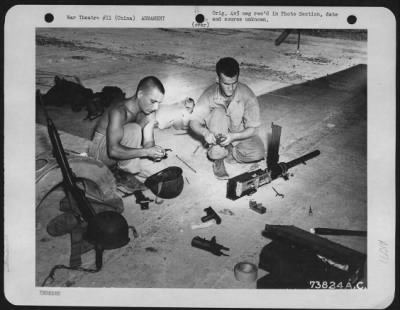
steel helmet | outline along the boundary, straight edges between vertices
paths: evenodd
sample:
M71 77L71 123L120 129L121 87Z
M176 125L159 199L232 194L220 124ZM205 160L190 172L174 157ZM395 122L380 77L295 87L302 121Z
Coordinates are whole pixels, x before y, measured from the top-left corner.
M165 198L167 199L176 197L182 192L184 184L182 174L182 169L179 167L171 166L147 178L144 184L157 196L161 198Z
M125 218L120 214L116 212L112 211L105 211L95 215L89 222L87 227L86 236L86 240L94 245L103 249L114 249L122 247L130 241L129 237L129 227L127 222Z

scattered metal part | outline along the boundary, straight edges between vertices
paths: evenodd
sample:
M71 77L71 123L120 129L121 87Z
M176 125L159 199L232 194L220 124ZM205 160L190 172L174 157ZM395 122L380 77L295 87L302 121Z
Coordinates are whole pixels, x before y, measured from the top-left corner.
M210 222L212 221L204 223L198 224L192 224L191 227L192 230L201 229L209 227L215 224L213 223L215 222Z
M343 229L323 228L314 228L310 229L310 232L314 234L325 235L332 235L351 236L362 236L366 237L367 235L367 231L351 230Z
M146 247L145 250L149 252L158 252L158 250L156 248L152 247Z
M189 180L186 176L185 179L186 180L188 184L190 184Z
M229 248L227 248L221 245L216 242L216 238L214 235L211 240L206 240L205 238L201 238L197 236L192 239L191 245L194 247L210 252L215 255L218 256L230 256L220 251L223 250L229 250Z
M310 216L314 213L313 212L310 204L309 209L309 214Z
M198 145L195 149L192 154L194 155L196 153L200 147L200 145Z
M138 236L139 236L137 231L135 227L131 225L128 226L128 227L131 231L133 236L135 237L133 238L138 238Z
M299 56L301 55L300 50L300 36L301 38L300 34L300 30L298 30L298 34L297 45L296 55L300 55Z
M349 269L349 265L347 264L341 264L334 261L323 256L319 255L316 256L323 261L325 263L327 263L343 271L347 272Z
M250 199L249 204L250 209L251 209L256 212L262 214L266 213L266 209L261 203L257 203L255 200L251 200Z
M283 197L281 198L283 199L284 198L284 194L279 193L274 187L271 188L275 191L276 195L277 196Z
M168 154L168 152L172 152L173 150L169 148L165 148L167 149L164 149L164 156L160 159L166 159L168 156L167 152Z
M217 224L219 224L221 223L221 219L217 213L213 210L211 206L209 207L204 209L204 211L208 214L201 218L201 220L203 223L211 220L214 219Z
M221 145L222 142L226 140L226 136L224 134L220 133L216 135L215 134L216 143L217 145Z
M135 195L136 199L136 203L140 205L142 210L148 210L149 208L149 202L153 202L154 200L149 198L145 196L144 195L142 191L138 190L139 191L135 191L130 195Z
M118 188L117 186L117 190L123 194L122 197L123 198L124 198L134 195L134 192L129 192L124 189L121 189L123 188L119 186Z
M157 162L161 162L160 161L167 158L168 156L167 152L171 152L172 150L173 149L166 148L165 150L164 148L164 153L163 157L153 159L153 161Z
M177 155L176 156L177 158L189 168L194 172L197 173L197 171L193 168L185 161L180 157Z
M254 264L247 262L240 262L235 265L234 270L234 275L236 280L249 283L254 282L257 278L258 268Z

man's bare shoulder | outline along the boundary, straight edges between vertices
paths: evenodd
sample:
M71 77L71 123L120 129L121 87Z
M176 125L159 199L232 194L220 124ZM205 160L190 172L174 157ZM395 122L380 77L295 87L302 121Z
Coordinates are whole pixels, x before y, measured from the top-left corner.
M116 126L118 122L118 124L122 124L123 121L125 117L126 113L124 110L123 106L120 105L120 103L115 103L108 107L97 123L95 130L95 131L100 133L104 135L109 128L110 130L110 124L112 124L112 126Z
M127 112L127 110L125 106L123 105L117 105L111 108L108 112L108 116L110 119L117 120L121 120L121 121L125 120Z

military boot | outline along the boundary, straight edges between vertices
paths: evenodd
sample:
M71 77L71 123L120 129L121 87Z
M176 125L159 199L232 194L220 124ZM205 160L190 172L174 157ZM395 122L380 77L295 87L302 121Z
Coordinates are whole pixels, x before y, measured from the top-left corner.
M229 176L225 168L224 159L218 159L213 162L213 169L214 175L218 178L216 179L225 180L229 178Z

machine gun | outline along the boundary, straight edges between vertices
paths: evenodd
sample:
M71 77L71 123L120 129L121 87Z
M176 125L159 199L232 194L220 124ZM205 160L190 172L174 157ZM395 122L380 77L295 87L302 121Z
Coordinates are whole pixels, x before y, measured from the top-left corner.
M281 127L277 125L272 124L272 135L268 145L267 164L267 169L259 169L254 171L241 174L232 178L227 181L227 193L226 197L229 199L234 200L246 195L251 195L256 192L259 187L268 183L280 177L288 179L289 175L288 170L302 163L305 164L305 162L319 155L321 151L316 150L293 160L288 162L279 162L279 150Z
M80 188L77 184L77 179L70 167L56 127L50 118L40 95L39 99L46 117L48 132L53 149L53 155L56 159L62 173L64 188L67 194L70 194L75 201L81 216L87 224L84 233L80 234L79 229L73 228L71 231L71 239L78 243L84 241L80 238L83 234L83 239L93 245L96 253L96 269L81 268L80 263L71 266L59 265L54 266L49 275L42 284L43 287L49 278L53 279L55 271L60 268L78 270L89 272L98 272L102 267L103 262L102 258L104 249L115 249L124 246L130 241L129 236L129 229L132 229L133 233L137 234L133 226L129 226L126 220L120 213L113 211L104 211L96 213L91 201L85 195L85 191ZM81 226L82 220L77 215L77 226ZM71 244L71 251L75 248L77 248L76 244ZM78 238L73 236L78 230Z

